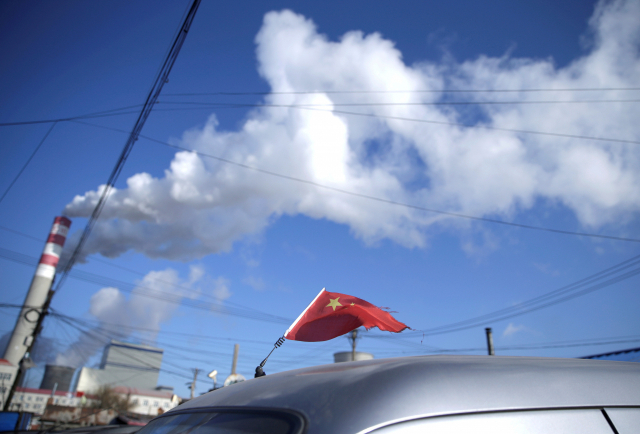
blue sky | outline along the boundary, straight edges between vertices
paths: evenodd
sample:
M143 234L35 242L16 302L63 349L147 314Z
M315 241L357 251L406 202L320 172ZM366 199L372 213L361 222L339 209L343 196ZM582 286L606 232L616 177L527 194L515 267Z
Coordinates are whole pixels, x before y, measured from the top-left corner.
M239 372L248 377L288 326L323 287L392 308L396 317L419 332L390 335L374 330L363 334L357 349L385 357L454 351L484 355L484 327L493 327L497 354L576 357L638 346L640 334L638 278L630 275L599 288L594 280L588 293L529 313L523 303L640 255L638 126L640 15L636 2L402 2L232 2L203 1L167 84L141 134L198 153L182 151L142 138L135 145L76 271L53 298L54 311L80 322L51 318L45 323L43 361L90 366L107 336L155 344L166 350L160 381L186 397L191 368L229 373L234 342L240 344ZM185 2L41 2L25 1L0 4L0 124L64 118L142 105L189 3ZM64 212L72 218L72 234L83 228L100 184L104 184L126 140L139 107L103 117L58 123L0 205L0 303L22 303L34 270L28 259L38 257L54 217ZM4 193L52 124L0 125L0 191ZM286 342L268 361L266 373L331 362L333 352L349 350L345 337L322 343ZM427 212L425 208L532 226L637 240L626 241L553 233ZM425 331L502 310L516 316L503 319L491 317L449 334L430 334ZM14 325L16 309L2 308L0 330L6 334ZM215 160L210 155L313 184L286 179ZM636 261L608 279L636 270ZM204 376L198 384L198 394L211 386ZM68 347L79 340L83 355ZM160 301L168 292L178 304Z

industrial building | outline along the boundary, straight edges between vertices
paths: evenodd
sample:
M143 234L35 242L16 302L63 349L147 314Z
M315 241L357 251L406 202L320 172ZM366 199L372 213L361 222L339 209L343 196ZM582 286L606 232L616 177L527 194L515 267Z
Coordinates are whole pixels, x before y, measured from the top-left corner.
M112 340L105 348L99 369L83 367L79 374L75 390L90 393L105 385L111 387L121 386L152 391L156 388L164 350L150 346L128 343Z
M81 392L72 393L68 392L28 388L22 387L17 387L9 409L11 411L24 411L33 413L38 416L43 414L50 398L52 399L51 404L73 407L78 407L86 402L85 394Z
M162 390L145 390L120 386L114 388L114 392L124 396L128 396L133 405L130 411L133 413L153 416L157 415L161 412L167 411L179 405L182 401L179 397L170 391Z
M37 417L44 415L47 405L58 406L58 412L62 406L70 409L84 407L91 407L97 398L83 392L69 392L41 389L17 387L9 411L24 411L33 413ZM162 412L170 410L181 403L181 399L170 391L148 390L137 389L128 387L119 386L112 388L114 392L128 398L132 404L130 412L134 414L155 416Z
M18 367L11 363L5 359L0 359L0 409L4 409L5 403L8 398L10 389L15 379Z

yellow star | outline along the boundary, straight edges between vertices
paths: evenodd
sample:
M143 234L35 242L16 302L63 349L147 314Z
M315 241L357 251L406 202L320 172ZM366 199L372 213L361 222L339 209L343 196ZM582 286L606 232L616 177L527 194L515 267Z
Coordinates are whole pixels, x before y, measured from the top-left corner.
M324 307L332 307L333 309L334 312L337 306L342 306L342 304L338 302L339 298L338 296L336 299L330 299L330 303L326 306Z
M351 306L355 305L355 303L351 303Z

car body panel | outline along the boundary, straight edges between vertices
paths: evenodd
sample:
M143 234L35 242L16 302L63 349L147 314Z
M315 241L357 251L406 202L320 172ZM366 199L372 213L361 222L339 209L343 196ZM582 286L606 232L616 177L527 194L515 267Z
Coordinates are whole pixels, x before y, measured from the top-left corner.
M419 356L412 357L381 359L316 366L269 375L220 389L183 404L172 411L202 407L233 406L268 407L290 409L302 413L309 421L308 432L357 433L372 427L399 421L432 416L508 410L568 408L623 407L640 406L640 367L639 363L522 357L476 356Z

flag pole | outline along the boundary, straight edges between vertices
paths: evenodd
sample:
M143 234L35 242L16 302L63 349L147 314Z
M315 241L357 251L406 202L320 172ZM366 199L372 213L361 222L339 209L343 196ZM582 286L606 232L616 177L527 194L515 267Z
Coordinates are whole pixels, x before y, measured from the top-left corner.
M263 370L263 368L266 363L268 359L275 349L281 346L285 341L285 337L283 336L278 339L274 345L274 347L264 360L256 367L254 378L265 376L266 374Z
M302 318L310 307L313 305L323 292L325 292L325 288L323 288L309 305L305 309L285 332L284 337L286 338L287 335L295 326Z
M266 374L263 369L263 368L272 352L277 348L281 346L285 341L285 339L290 330L297 324L307 311L315 302L325 290L325 288L323 288L314 299L285 332L283 336L278 339L274 345L274 347L264 360L256 367L255 372L254 378L265 376Z

